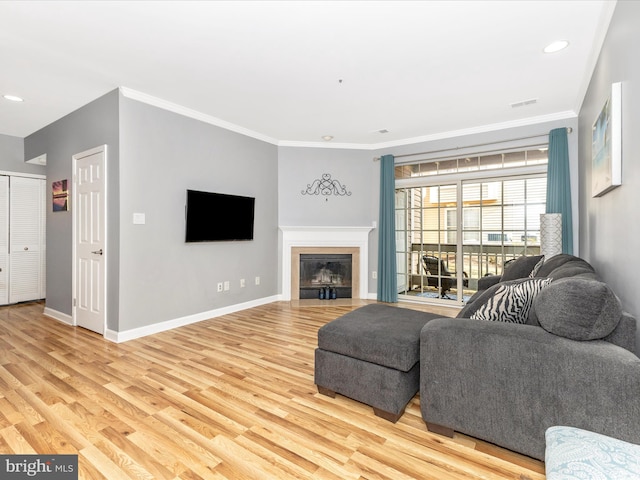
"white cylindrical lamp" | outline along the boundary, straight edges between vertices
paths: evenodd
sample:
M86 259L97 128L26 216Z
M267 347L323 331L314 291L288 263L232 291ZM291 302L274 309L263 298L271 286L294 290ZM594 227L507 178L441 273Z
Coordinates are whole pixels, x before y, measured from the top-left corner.
M540 215L540 235L541 253L547 259L559 254L562 253L562 213L547 213Z

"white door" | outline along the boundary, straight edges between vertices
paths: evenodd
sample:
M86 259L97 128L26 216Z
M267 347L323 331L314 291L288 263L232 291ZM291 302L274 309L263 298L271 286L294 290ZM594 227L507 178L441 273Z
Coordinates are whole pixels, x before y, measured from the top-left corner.
M74 308L75 324L101 334L105 333L106 315L106 208L105 196L106 180L105 175L106 153L106 145L73 156L74 164L74 238L75 251L74 256Z
M42 289L44 272L43 267L44 244L43 237L44 212L45 208L44 199L45 181L42 179L12 176L10 180L9 235L10 268L9 295L9 302L14 303L40 299L44 297Z
M9 210L9 176L0 176L0 305L6 305L9 300Z

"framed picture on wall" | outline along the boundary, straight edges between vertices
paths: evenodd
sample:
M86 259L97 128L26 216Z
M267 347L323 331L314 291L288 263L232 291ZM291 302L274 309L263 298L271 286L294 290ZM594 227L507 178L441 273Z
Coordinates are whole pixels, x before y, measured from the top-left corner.
M52 198L53 212L57 212L68 211L69 207L68 202L68 179L57 181L52 182Z
M592 197L598 197L603 195L621 184L622 154L622 127L621 98L622 84L620 82L612 84L611 93L595 121L592 128Z

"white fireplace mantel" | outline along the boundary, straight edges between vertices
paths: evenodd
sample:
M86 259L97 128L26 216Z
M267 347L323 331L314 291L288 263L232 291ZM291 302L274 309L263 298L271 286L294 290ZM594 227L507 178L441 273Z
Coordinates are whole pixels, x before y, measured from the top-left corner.
M368 297L368 254L369 232L374 228L369 226L358 226L354 227L344 226L279 226L282 233L282 298L286 301L291 300L291 260L293 247L355 247L360 249L359 284L359 298L364 299Z

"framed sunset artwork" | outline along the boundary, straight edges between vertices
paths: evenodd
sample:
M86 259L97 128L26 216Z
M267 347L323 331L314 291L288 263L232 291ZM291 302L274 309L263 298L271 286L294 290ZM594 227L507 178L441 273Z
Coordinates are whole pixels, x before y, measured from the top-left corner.
M53 212L59 212L68 211L69 209L68 199L69 195L68 188L68 179L57 181L52 182L52 206Z

